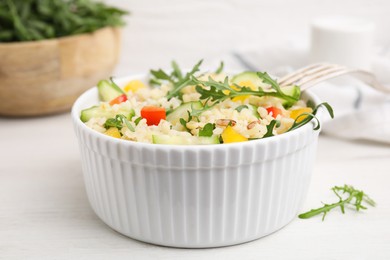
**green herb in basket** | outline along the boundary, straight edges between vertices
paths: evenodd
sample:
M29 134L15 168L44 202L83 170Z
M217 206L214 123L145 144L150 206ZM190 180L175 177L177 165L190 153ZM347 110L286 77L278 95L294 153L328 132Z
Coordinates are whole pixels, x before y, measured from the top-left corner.
M124 25L123 16L129 12L100 3L89 0L0 0L0 42L34 41L84 33L92 32L104 27L109 26L115 27Z

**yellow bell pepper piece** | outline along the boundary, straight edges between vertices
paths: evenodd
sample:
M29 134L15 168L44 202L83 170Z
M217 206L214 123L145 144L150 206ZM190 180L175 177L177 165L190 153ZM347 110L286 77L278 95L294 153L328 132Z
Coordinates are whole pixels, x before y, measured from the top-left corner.
M238 84L241 87L248 87L253 90L257 90L259 88L255 86L252 81L243 81ZM246 96L241 96L235 97L231 100L234 102L241 101L243 101L250 97L249 95L244 95ZM237 87L233 86L232 87L233 89L238 90L240 90Z
M111 127L105 131L104 134L105 134L112 137L117 138L121 138L121 135L118 129L119 128L113 127Z
M223 131L221 135L224 143L228 143L239 142L248 141L248 138L245 137L234 130L231 126L227 126L224 131Z
M126 92L133 91L131 92L136 92L138 90L142 88L145 88L146 87L144 83L142 81L138 80L134 80L130 81L124 88L125 93Z
M313 110L309 107L304 107L306 108L302 108L296 109L291 111L290 115L290 119L291 118L295 120L298 118L297 122L299 123L300 122L304 120L307 116L308 115L303 115L301 114L308 113L312 113ZM301 115L303 116L300 116Z

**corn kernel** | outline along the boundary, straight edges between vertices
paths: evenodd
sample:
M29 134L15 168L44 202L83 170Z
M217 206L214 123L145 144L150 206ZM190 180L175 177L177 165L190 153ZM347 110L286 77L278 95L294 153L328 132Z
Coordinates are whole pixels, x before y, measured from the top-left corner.
M142 88L145 88L146 87L144 83L142 81L138 80L134 80L130 81L124 88L125 93L126 92L133 91L131 92L136 92L138 90Z
M119 128L113 127L111 127L105 131L104 134L105 134L112 137L117 138L121 138L121 135L118 129Z
M255 86L252 81L241 81L243 82L238 82L240 83L236 85L239 85L241 87L248 87L253 90L257 90L259 88ZM243 101L250 97L249 95L244 95L246 96L240 96L232 98L232 101L235 102L239 101ZM233 86L231 87L235 90L239 90L240 89L235 86Z
M291 118L295 120L298 118L297 122L299 123L300 122L304 120L307 116L308 115L303 115L301 114L308 113L312 113L313 110L311 108L307 107L303 108L296 109L291 111L290 115L290 119ZM300 116L301 115L303 116Z
M228 143L239 142L248 141L248 138L245 137L234 130L231 126L227 126L224 131L223 131L221 135L224 143Z

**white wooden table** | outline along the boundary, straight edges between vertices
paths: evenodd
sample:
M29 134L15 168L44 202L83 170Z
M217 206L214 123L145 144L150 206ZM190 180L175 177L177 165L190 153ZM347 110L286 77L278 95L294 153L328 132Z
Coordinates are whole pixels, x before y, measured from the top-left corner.
M359 213L348 212L343 216L338 210L329 214L323 223L320 217L306 220L297 219L281 230L269 236L250 243L224 248L196 250L167 248L147 244L130 239L112 230L100 221L89 206L84 188L78 149L69 114L63 114L54 116L30 119L0 119L0 259L171 259L390 259L390 146L363 142L349 142L321 136L318 149L318 156L309 193L303 211L319 206L321 201L330 202L336 198L328 189L335 185L350 184L366 191L377 201L378 206Z
M130 239L112 230L99 220L89 205L83 184L79 153L69 114L29 119L0 119L0 259L54 260L59 259L235 259L390 259L390 146L366 142L349 142L324 136L320 137L317 159L309 192L303 211L322 205L321 201L330 202L336 199L329 189L335 185L350 184L367 192L379 205L360 213L348 212L343 216L339 211L331 212L323 223L320 217L306 220L296 219L281 230L267 237L248 243L231 247L211 249L178 249L155 246ZM389 24L388 7L389 3L385 0L366 1L362 0L355 1L356 8L349 8L352 2L334 0L322 1L320 11L314 2L306 0L295 1L281 9L280 4L287 5L285 1L194 1L170 1L170 6L164 1L129 1L109 0L108 2L129 8L133 13L124 35L124 54L115 75L123 75L165 65L173 58L184 62L184 66L189 66L199 59L205 57L215 59L238 45L236 39L261 45L272 40L282 40L297 34L304 35L307 23L313 15L335 10L334 5L349 14L364 14L378 22L384 21L379 27L385 31ZM237 22L233 26L223 26L233 19ZM380 40L388 40L388 34L380 34ZM256 34L247 32L256 32L262 27L264 32ZM279 19L273 19L277 9ZM305 10L300 7L308 4Z

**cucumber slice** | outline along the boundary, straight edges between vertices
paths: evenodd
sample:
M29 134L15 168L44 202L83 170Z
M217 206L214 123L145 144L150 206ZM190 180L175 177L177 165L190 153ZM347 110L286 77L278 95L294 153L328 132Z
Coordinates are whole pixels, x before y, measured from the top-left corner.
M238 85L242 82L248 81L252 82L255 86L258 86L262 88L268 88L268 85L264 83L260 77L258 77L257 73L252 71L246 71L233 76L232 81L232 83L238 84Z
M299 87L295 85L290 85L292 86L288 86L281 88L282 92L287 95L292 97L298 101L300 99L301 91ZM292 106L296 102L292 101L288 101L284 100L282 103L282 105L286 108L288 108Z
M248 105L242 105L235 108L238 112L241 112L242 109L246 109L250 110L255 117L259 119L260 119L260 115L257 110L258 107L254 105L250 104L246 104Z
M219 144L219 137L214 135L210 137L206 137L200 136L202 137L194 136L182 136L162 135L153 135L152 138L154 144L162 144L183 145L200 145L215 144Z
M86 122L95 117L96 118L103 118L101 117L110 118L114 118L117 114L121 114L127 117L127 119L131 120L131 118L135 115L135 111L132 109L128 110L123 108L118 110L119 111L110 111L104 110L98 106L94 106L89 108L88 108L81 111L81 113L80 118L82 122Z
M258 107L257 107L253 105L249 104L247 105L249 110L253 112L251 113L258 119L262 118L260 116L260 115L257 110Z
M191 112L193 108L194 109L202 109L203 107L202 103L199 101L192 101L194 102L190 102L184 103L175 109L167 115L166 120L170 122L173 125L175 125L179 123L180 122L180 118L182 118L187 121L188 119L188 112Z
M102 80L98 82L97 86L100 100L103 101L107 102L112 100L117 97L123 94L125 94L125 92L120 88L111 80L111 81L106 80Z

